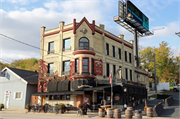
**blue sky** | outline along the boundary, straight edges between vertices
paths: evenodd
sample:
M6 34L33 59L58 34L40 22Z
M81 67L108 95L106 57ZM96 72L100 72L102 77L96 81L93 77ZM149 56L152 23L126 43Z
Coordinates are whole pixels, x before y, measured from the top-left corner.
M123 34L125 35L125 41L133 40L133 34L128 32L128 31L113 21L113 17L118 16L118 0L0 0L0 33L4 34L13 38L30 44L39 47L40 45L40 27L44 26L48 29L58 27L60 21L64 21L66 25L67 24L72 23L74 17L78 23L85 16L90 23L94 20L96 24L104 24L106 30L116 35ZM139 45L144 46L142 47L153 46L158 47L162 41L166 41L169 45L175 57L180 55L180 38L174 33L180 31L180 0L131 0L131 2L137 6L150 20L149 29L151 30L164 27L164 29L154 31L154 35L142 38L139 38ZM0 36L0 57L9 61L12 61L17 59L21 59L34 57L39 59L39 50L11 41L4 37Z

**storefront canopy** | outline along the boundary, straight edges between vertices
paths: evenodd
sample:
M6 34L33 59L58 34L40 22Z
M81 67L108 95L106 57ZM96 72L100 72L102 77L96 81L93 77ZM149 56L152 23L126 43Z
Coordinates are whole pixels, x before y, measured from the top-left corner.
M35 96L46 95L61 95L68 94L66 95L70 94L70 95L74 94L78 95L76 94L84 94L84 91L65 91L61 92L41 92L33 94L31 94Z

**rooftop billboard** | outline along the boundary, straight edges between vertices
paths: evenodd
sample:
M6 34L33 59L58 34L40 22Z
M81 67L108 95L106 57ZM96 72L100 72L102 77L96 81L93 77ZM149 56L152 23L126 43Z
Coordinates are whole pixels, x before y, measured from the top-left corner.
M132 2L128 1L127 2L127 11L128 15L130 12L133 16L133 20L134 19L138 22L145 28L148 30L149 30L149 21L148 17L145 16Z

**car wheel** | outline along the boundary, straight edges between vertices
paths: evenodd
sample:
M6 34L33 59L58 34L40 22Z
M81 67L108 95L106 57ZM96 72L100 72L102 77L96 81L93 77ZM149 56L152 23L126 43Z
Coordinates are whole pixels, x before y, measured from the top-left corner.
M177 92L177 89L173 89L174 92Z

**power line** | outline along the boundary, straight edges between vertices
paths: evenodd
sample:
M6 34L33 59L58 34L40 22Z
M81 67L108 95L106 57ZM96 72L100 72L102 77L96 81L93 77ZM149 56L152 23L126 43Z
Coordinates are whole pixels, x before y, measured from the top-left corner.
M0 35L12 40L20 43L34 48L44 51L48 52L48 51L35 46L29 44L15 39L3 34L0 34ZM70 57L65 55L61 55L56 53L53 54L65 57L72 59L75 57ZM78 60L82 60L82 61L84 60L80 59ZM88 62L90 62L89 60Z
M11 63L11 62L1 58L0 59L9 63Z

